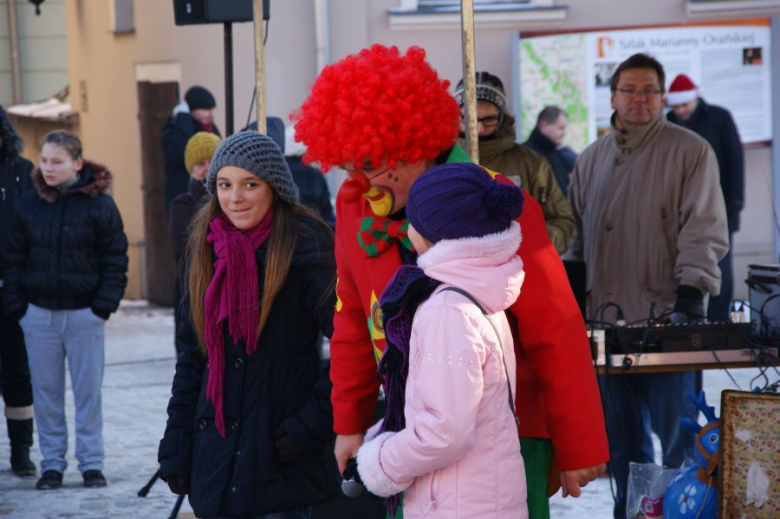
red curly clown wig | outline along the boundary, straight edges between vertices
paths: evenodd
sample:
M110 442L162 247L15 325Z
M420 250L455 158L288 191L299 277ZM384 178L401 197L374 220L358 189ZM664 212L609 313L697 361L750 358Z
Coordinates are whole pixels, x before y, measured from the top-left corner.
M448 90L449 81L440 79L435 71L425 60L425 50L411 46L403 57L396 47L374 45L324 68L313 85L309 96L299 109L290 116L295 122L295 139L308 147L305 162L318 162L324 172L332 167L347 163L362 165L369 163L376 169L387 158L389 167L394 167L399 160L411 163L433 159L454 144L459 132L459 106Z

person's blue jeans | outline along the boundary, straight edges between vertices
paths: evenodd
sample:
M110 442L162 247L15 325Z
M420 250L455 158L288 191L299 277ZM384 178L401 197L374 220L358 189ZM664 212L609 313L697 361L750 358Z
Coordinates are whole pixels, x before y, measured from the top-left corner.
M94 314L89 308L53 311L30 304L20 323L24 333L31 375L34 401L34 414L42 456L41 471L53 470L64 472L67 467L66 457L68 442L68 434L65 410L65 363L67 359L74 396L75 408L76 456L79 471L102 470L104 457L102 433L102 413L101 392L104 370L104 353L105 321Z
M684 417L697 418L698 410L686 395L686 391L694 391L695 376L693 372L617 375L613 374L599 376L599 380L610 446L610 471L616 482L617 491L614 512L615 519L626 519L626 499L629 470L629 462L646 463L654 462L651 431L655 431L661 441L664 466L673 468L681 466L684 461L693 457L695 439L693 434L680 428L680 419Z
M733 275L732 248L731 246L723 258L718 265L722 274L720 292L718 296L710 297L707 312L707 317L708 321L730 321L730 307L733 297L734 290ZM730 234L728 243L733 244L733 235Z

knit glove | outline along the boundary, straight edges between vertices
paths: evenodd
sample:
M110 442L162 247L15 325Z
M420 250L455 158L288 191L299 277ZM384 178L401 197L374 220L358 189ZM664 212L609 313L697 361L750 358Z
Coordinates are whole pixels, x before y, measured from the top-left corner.
M173 108L173 113L172 111L173 117L174 117L180 113L190 113L190 109L188 104L186 101L182 101Z
M675 306L670 318L672 324L704 322L706 315L704 309L704 296L701 291L693 287L685 285L680 285L677 290L677 298Z

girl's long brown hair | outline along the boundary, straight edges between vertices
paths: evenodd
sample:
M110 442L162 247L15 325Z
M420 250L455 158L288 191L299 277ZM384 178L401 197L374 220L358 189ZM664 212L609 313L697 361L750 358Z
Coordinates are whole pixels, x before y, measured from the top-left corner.
M307 217L321 224L322 232L332 234L331 230L317 214L300 204L291 205L277 197L273 203L273 214L272 229L269 239L260 309L260 317L256 335L258 340L267 321L275 299L285 282L289 271L299 238L306 231L297 221L297 217ZM221 210L216 196L210 196L208 200L196 213L190 228L191 232L187 247L189 260L188 273L188 286L190 298L190 314L202 352L206 353L205 336L205 312L204 303L206 291L214 275L214 259L211 245L206 240L209 230L209 223Z

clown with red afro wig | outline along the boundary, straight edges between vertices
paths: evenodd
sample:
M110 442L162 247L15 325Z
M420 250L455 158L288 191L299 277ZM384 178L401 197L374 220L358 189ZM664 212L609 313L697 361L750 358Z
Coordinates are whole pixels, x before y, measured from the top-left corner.
M425 60L425 51L418 47L410 47L403 56L396 47L386 47L378 44L324 68L312 87L311 94L292 118L295 122L295 140L303 143L309 148L304 158L305 162L318 162L324 172L332 167L350 163L379 167L386 159L388 168L394 168L398 161L413 163L423 160L432 160L454 145L459 131L459 106L448 90L449 81L440 79L435 71Z

